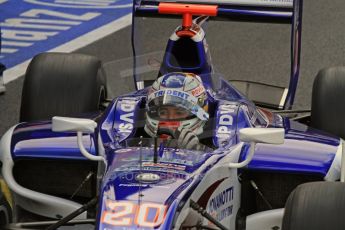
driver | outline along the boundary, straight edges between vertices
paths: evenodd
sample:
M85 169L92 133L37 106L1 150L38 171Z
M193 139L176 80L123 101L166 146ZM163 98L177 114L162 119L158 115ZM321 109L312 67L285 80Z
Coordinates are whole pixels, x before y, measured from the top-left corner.
M153 137L158 136L162 138L173 138L177 140L177 144L179 148L193 149L197 149L199 145L199 135L203 132L204 124L209 120L207 95L206 91L199 76L191 73L181 73L169 73L160 77L155 81L150 89L147 102L146 121L145 128L146 133Z

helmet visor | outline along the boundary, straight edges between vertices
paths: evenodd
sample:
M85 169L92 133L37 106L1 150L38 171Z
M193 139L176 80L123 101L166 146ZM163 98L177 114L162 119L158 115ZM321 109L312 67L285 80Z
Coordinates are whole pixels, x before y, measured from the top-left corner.
M197 104L197 98L190 94L177 90L172 90L168 89L154 92L149 95L148 110L148 115L152 118L159 120L181 120L190 119L196 116L201 120L208 120L209 116L207 112Z

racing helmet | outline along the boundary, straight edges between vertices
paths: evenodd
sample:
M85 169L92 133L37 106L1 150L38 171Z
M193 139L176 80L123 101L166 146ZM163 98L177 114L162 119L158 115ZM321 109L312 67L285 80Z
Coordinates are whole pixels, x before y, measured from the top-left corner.
M179 128L186 128L198 135L203 132L203 127L209 118L207 94L205 89L199 76L191 73L187 73L173 72L159 77L153 84L149 91L146 107L146 123L144 128L147 134L151 136L155 136L159 135L158 130L168 130L170 134L175 134L175 131Z

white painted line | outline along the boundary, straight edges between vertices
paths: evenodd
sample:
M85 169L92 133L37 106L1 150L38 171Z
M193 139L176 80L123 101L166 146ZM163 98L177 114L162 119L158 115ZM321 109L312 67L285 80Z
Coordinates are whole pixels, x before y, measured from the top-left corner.
M11 53L9 54L14 53L18 51L18 49L10 48L2 48L1 51L3 53Z
M0 4L4 3L9 0L0 0Z
M78 2L73 2L73 4L73 5L72 5L68 5L68 8L72 8L89 9L118 9L132 7L132 3L126 4L121 4L123 5L118 4L114 5L109 5L103 6L98 4L96 5L85 5L84 3L81 5L77 3L81 1L78 0ZM44 2L40 1L42 0L22 0L24 1L33 4L37 5L41 5L55 7L61 7L65 8L67 5L63 4ZM114 4L117 0L112 0ZM76 5L74 5L74 4L78 4Z
M23 42L7 41L2 41L2 46L8 46L23 47L28 47L32 45L33 45L33 43L27 42Z
M84 1L86 2L83 1L79 2L81 1L71 0L57 0L54 2L58 3L67 4L77 4L90 5L105 6L109 6L109 3L105 2L101 2L89 1Z
M128 14L99 28L92 31L86 34L60 46L52 49L46 52L72 52L76 50L92 43L112 33L122 29L130 25L132 21L132 14ZM14 80L15 80L24 75L28 65L32 59L30 59L9 69L4 72L4 83L6 84Z

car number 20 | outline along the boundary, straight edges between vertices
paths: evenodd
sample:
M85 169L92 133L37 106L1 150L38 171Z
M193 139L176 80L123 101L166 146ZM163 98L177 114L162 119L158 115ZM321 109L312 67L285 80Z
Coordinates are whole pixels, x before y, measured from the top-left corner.
M107 210L103 212L101 220L102 223L107 224L114 226L128 226L135 225L143 227L154 227L159 225L165 220L166 207L165 205L153 203L143 203L139 205L129 202L124 201L118 202L119 201L106 200L106 208ZM149 216L150 213L151 219Z

